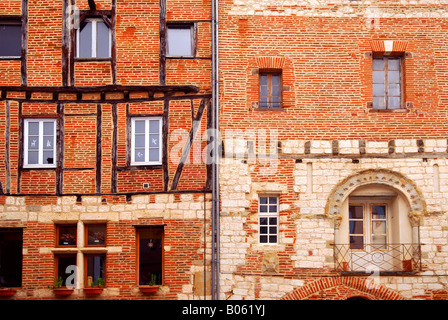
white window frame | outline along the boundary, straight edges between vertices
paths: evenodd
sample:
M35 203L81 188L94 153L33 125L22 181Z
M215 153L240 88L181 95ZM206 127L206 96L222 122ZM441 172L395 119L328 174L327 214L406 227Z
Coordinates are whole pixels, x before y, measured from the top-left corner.
M162 117L132 117L131 120L131 165L135 166L146 165L162 165L162 151L163 147L162 130ZM135 121L142 121L145 120L145 161L141 162L135 162ZM155 120L159 121L159 130L158 134L159 138L159 150L158 161L149 161L149 148L150 150L149 141L149 122L150 120L154 121Z
M92 41L91 46L91 56L89 57L80 57L80 36L81 28L80 26L77 30L76 45L76 57L83 59L81 58L90 59L88 58L104 59L111 58L112 46L112 31L102 18L88 18L83 21L83 23L92 23L92 33L91 37ZM109 40L108 57L97 57L97 22L101 22L105 23L109 31Z
M57 144L56 132L57 134L57 124L56 119L47 118L49 119L25 119L24 122L24 159L23 168L56 168L57 158L56 151L57 147L56 142ZM28 164L28 159L29 131L28 124L35 122L39 123L39 135L38 164ZM52 122L53 124L53 164L43 164L43 122Z
M258 240L259 244L264 245L275 245L279 243L279 197L276 195L260 195L259 198L258 213L259 211L258 217L259 215L258 228L259 233ZM268 221L268 225L261 225L261 218L266 218L268 219L276 217L276 224L270 224ZM269 212L269 207L273 205L270 201L270 198L276 198L276 212ZM269 238L272 234L276 236L276 242L270 242ZM261 227L267 227L269 232L261 234ZM270 233L269 228L276 226L276 234ZM268 237L267 242L261 242L261 236L264 235ZM268 209L267 212L261 212L261 206L267 206ZM261 198L267 198L267 204L261 204Z

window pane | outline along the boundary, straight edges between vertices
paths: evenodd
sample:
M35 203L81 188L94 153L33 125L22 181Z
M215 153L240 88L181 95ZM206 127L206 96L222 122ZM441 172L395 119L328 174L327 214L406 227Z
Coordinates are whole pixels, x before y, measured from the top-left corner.
M260 211L261 213L265 213L268 212L268 206L266 205L260 205Z
M28 134L31 135L39 135L39 123L37 122L29 122L28 125Z
M388 73L389 79L389 83L399 83L400 81L400 72L398 71L390 71L390 69Z
M382 71L373 71L373 83L384 83L384 72Z
M268 99L266 98L260 98L260 106L258 107L263 108L267 108L268 106Z
M149 161L159 161L159 149L157 148L153 148L149 149Z
M267 85L268 83L268 79L267 75L263 74L265 75L260 75L260 85Z
M54 122L44 122L43 125L43 134L46 135L53 136L54 134Z
M159 147L159 135L157 134L151 134L150 137L149 143L150 147Z
M151 279L155 279L156 284L162 284L162 259L163 241L162 243L163 235L163 229L157 228L152 228L139 231L139 285L150 285Z
M373 70L384 70L384 59L380 58L382 59L373 59Z
M139 120L134 122L135 129L135 133L145 133L145 121L143 120Z
M265 227L260 227L260 234L267 234L268 230L268 227L264 226Z
M279 86L280 84L280 75L272 75L272 86Z
M87 244L90 245L104 245L105 243L105 234L106 226L104 225L90 225L88 226L87 227Z
M145 160L145 154L144 149L137 149L136 147L135 152L135 162L144 162Z
M87 281L86 285L88 286L92 286L97 284L98 277L104 279L105 261L105 257L103 256L88 256L87 259Z
M76 245L77 226L73 226L69 225L71 226L58 226L58 234L59 238L58 241L58 245Z
M363 249L364 247L363 236L350 236L350 249Z
M191 28L177 28L169 27L167 32L168 34L168 56L192 56L191 37Z
M268 237L265 235L260 235L260 243L268 243Z
M363 221L349 221L349 233L352 234L363 234Z
M76 283L73 278L73 273L76 266L76 255L71 255L73 256L61 256L57 258L58 262L58 273L57 275L62 277L63 281L63 286L74 286ZM68 282L67 280L68 276L72 276Z
M30 150L34 150L39 149L39 137L37 136L29 136L28 139L28 149Z
M375 234L386 234L386 221L372 221L372 233Z
M268 223L268 219L265 217L260 217L259 222L260 220L260 225L267 225Z
M145 146L145 135L139 134L137 135L135 135L135 147L138 148L144 148Z
M401 88L400 84L390 84L389 87L389 95L392 96L400 96L401 94Z
M277 241L277 236L275 235L270 235L269 238L269 243L276 243Z
M384 97L373 97L373 108L376 109L384 109L386 108L385 99Z
M109 29L105 23L103 22L97 22L97 53L96 57L110 57L110 42Z
M21 56L21 25L0 25L0 56L11 57L16 57Z
M21 287L22 283L22 231L15 231L13 232L8 231L4 232L0 232L0 287Z
M349 209L349 218L352 219L363 219L363 207L361 206L350 206Z
M372 248L375 249L379 250L380 249L386 249L387 244L387 240L386 236L373 236L372 239Z
M269 208L269 212L271 213L275 212L273 213L277 212L277 205L270 205Z
M267 204L268 202L268 198L266 197L260 197L260 204Z
M43 154L43 164L54 164L54 155L53 151L44 151Z
M400 70L400 60L398 59L389 59L388 62L388 69L391 70Z
M401 101L400 97L390 97L389 100L389 108L392 109L397 109L401 108L401 104L400 100Z
M38 164L38 151L28 151L28 164Z
M373 96L383 96L385 95L384 84L373 84Z
M159 131L159 125L160 121L158 120L150 120L149 123L150 124L149 131L151 133L157 133L158 135Z
M269 227L269 233L272 234L276 234L277 232L277 228L276 226L273 226Z
M79 57L92 57L92 22L88 22L82 25L79 33L80 38L79 41Z
M269 224L272 225L276 225L277 223L277 218L275 217L270 217L269 220Z
M263 84L260 88L260 96L263 97L267 97L268 95L268 87L264 85Z
M375 205L373 206L372 207L372 219L385 219L386 217L386 207L383 205Z

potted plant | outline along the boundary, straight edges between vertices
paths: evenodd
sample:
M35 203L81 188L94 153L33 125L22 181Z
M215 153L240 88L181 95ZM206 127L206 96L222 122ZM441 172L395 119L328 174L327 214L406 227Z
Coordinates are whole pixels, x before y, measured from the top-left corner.
M66 296L71 295L74 289L72 288L63 287L63 280L61 276L59 276L54 280L53 287L53 291L56 295L61 296Z
M93 283L93 281L90 285L90 287L88 286L84 288L84 292L88 295L97 295L101 293L103 291L105 282L103 278L99 277L96 280L96 284Z
M16 289L11 288L3 287L0 286L0 297L9 297L13 296L16 292Z
M148 285L139 287L141 292L144 293L153 293L159 290L159 285L156 284L157 278L156 274L151 274L150 280Z

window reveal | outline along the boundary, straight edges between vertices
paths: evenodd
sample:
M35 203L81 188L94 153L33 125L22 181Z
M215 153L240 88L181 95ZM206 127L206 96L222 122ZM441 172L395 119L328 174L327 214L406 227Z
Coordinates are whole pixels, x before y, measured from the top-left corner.
M17 231L0 231L0 287L21 287L22 283L22 242L23 244L22 235L22 231Z

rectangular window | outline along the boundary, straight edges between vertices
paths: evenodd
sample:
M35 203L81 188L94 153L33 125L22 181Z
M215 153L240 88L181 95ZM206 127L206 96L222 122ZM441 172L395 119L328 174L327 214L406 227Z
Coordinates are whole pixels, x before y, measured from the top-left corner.
M21 287L22 283L22 246L23 240L22 231L10 230L0 230L0 287Z
M282 105L282 89L281 72L276 71L274 72L260 72L259 77L259 108L280 108Z
M50 119L26 119L24 123L25 126L24 131L24 168L47 167L56 167L56 120Z
M85 232L86 238L85 245L88 246L105 246L106 240L106 225L104 224L94 224L90 225L85 225Z
M373 109L399 109L402 105L402 82L401 61L401 57L381 57L377 58L373 58Z
M157 165L162 163L162 117L149 117L145 118L133 118L131 122L131 165Z
M112 36L111 31L103 19L99 18L87 19L82 22L77 32L77 58L111 58L111 50Z
M77 244L77 225L56 225L56 232L57 246L71 247L75 247Z
M69 255L55 255L56 263L56 272L55 279L61 276L62 280L62 287L76 287L76 265L77 259L76 254L71 254Z
M6 19L4 20L0 20L0 57L5 58L20 58L21 56L22 39L21 24L21 19Z
M279 212L278 207L278 197L274 196L260 196L259 199L259 242L265 244L278 242L278 216Z
M364 206L350 205L349 208L349 233L350 249L357 249L361 250L364 249Z
M105 255L86 255L85 260L86 268L85 266L86 273L85 284L88 288L100 284L105 278L105 263L106 259Z
M143 228L138 230L138 277L139 285L159 285L163 283L163 245L164 231L162 227L154 227L150 228Z
M167 25L167 57L193 57L195 54L195 43L194 28L194 24L187 23L189 24L185 24Z

